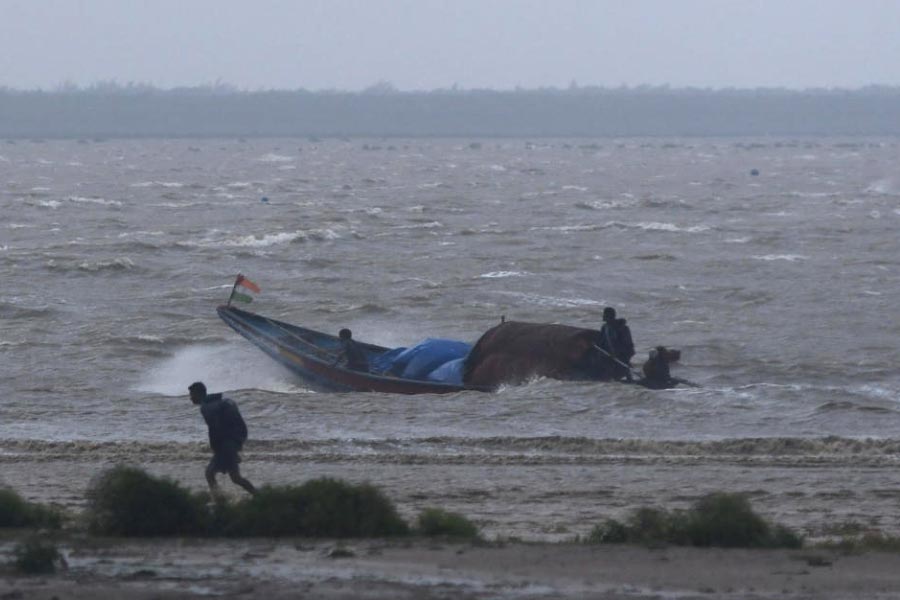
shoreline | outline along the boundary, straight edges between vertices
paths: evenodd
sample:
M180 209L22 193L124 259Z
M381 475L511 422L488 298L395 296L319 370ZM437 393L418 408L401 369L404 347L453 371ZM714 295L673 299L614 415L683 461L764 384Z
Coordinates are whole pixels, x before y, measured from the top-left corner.
M741 464L696 457L682 462L663 456L646 463L624 456L590 464L562 459L553 463L524 464L509 456L510 464L479 463L445 464L439 461L413 462L379 460L378 456L360 456L336 462L316 456L277 453L271 456L250 452L245 454L242 472L256 485L298 484L316 477L333 477L356 483L369 482L378 487L394 502L403 518L409 519L428 506L459 513L476 523L486 538L533 542L562 543L586 536L594 526L609 518L621 519L640 506L670 509L686 508L707 493L723 491L746 494L759 515L792 528L812 542L830 537L847 526L900 536L900 515L896 511L900 474L892 455L879 464L858 468L850 464L828 465L814 459L784 463L779 460ZM77 515L84 506L86 489L93 477L117 464L138 465L152 475L171 478L194 492L207 489L202 470L209 456L198 445L187 454L157 457L129 449L113 453L89 451L74 455L36 451L0 459L3 468L0 484L9 486L30 501L52 504ZM232 499L244 493L221 476L222 491Z
M5 598L176 598L218 597L227 598L439 598L594 598L598 599L705 598L900 598L900 572L896 568L896 555L879 553L847 554L829 550L763 550L556 543L465 543L424 538L331 540L291 538L269 539L127 539L93 538L74 534L57 538L69 568L55 575L28 577L5 574L0 580L0 597ZM2 536L0 551L8 555L18 533Z

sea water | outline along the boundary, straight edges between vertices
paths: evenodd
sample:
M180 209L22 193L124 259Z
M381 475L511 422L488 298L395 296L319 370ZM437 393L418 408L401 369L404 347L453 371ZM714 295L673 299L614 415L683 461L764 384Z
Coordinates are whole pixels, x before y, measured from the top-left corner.
M318 474L377 483L408 512L430 504L459 509L493 532L535 539L564 539L641 504L677 507L713 490L744 491L766 512L814 534L847 520L899 532L900 451L900 235L900 147L896 138L642 139L403 139L9 140L0 148L0 479L30 497L79 507L87 481L105 466L127 461L202 488L205 427L186 393L195 379L236 399L251 429L244 472L257 483L296 483ZM239 271L262 287L249 309L324 332L350 327L357 339L395 347L438 336L472 342L502 318L600 328L602 308L613 305L632 328L639 365L656 344L682 349L682 359L672 372L702 386L656 392L627 386L541 380L489 394L471 392L439 397L316 393L218 320L214 308L226 300Z

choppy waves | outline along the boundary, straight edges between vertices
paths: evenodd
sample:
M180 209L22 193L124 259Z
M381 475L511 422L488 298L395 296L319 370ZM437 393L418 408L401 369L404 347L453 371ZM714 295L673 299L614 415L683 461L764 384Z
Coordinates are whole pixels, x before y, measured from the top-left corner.
M492 437L488 438L438 437L406 439L249 440L244 452L250 460L262 462L294 462L311 461L329 463L359 462L407 464L513 465L690 464L732 464L766 466L900 466L900 439L802 438L745 438L714 441L660 441L637 439L597 439L578 437L551 436L547 437ZM40 461L138 461L146 463L197 460L209 453L206 442L121 442L17 440L2 440L0 444L0 462Z

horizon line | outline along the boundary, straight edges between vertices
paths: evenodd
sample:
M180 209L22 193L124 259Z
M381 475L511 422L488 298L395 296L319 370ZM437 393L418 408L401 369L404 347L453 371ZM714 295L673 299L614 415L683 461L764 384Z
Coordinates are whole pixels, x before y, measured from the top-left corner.
M515 86L511 88L465 87L455 84L448 87L409 89L398 88L393 83L383 80L359 89L330 88L242 87L220 80L196 84L165 86L139 81L120 82L116 79L109 79L81 85L67 80L51 88L37 87L26 88L0 84L0 93L152 92L198 91L241 94L284 93L391 95L445 93L527 93L542 92L564 93L587 92L671 92L740 93L744 92L791 93L839 93L875 91L900 91L900 84L872 83L855 87L833 86L816 86L799 88L780 86L762 86L748 87L726 86L721 87L641 83L633 85L621 84L615 86L592 84L581 85L574 81L564 88L551 85L534 87Z

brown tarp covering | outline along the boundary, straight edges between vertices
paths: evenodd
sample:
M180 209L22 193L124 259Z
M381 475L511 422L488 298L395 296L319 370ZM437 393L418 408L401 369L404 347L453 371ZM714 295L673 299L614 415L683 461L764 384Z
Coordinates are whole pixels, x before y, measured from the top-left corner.
M494 388L503 384L517 384L538 376L559 379L608 379L611 375L607 361L601 358L594 346L600 342L600 331L563 325L505 322L485 332L470 352L464 366L463 380L465 385Z

